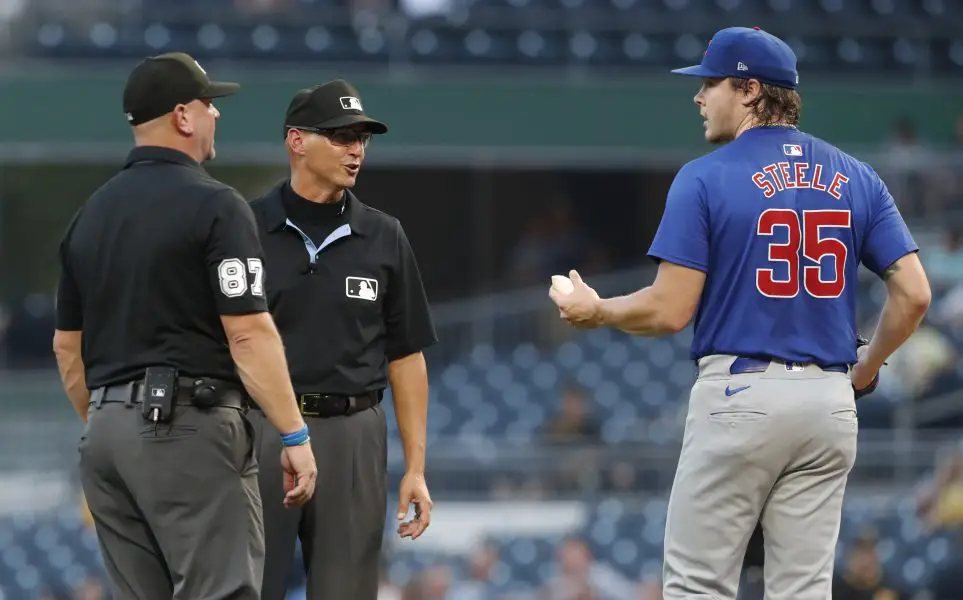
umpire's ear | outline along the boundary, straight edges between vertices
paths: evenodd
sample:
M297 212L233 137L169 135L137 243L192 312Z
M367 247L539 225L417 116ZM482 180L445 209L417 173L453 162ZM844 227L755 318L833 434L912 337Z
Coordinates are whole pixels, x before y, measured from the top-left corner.
M292 127L287 130L285 141L285 145L287 146L289 153L298 156L303 156L307 153L306 144L306 139L303 131Z

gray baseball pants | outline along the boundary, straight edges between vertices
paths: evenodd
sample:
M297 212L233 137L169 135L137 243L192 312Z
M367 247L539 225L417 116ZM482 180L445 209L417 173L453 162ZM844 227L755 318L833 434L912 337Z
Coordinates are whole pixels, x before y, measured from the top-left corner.
M851 380L846 373L829 372L812 365L790 367L774 361L761 373L729 374L735 356L713 355L699 360L699 374L691 393L681 454L670 496L665 536L664 593L665 600L733 600L737 595L740 571L748 541L758 521L762 523L765 541L765 587L767 600L824 600L831 597L831 587L845 485L856 456L858 426Z
M384 409L379 405L352 415L326 418L306 417L318 471L315 495L305 506L298 509L286 509L282 506L283 492L280 462L281 443L279 434L258 409L250 412L256 431L260 461L260 488L265 502L264 511L266 554L262 593L263 600L283 600L291 578L297 539L301 540L303 564L307 577L307 600L377 600L381 553L387 515L387 427Z
M140 403L106 402L99 407L92 405L79 447L83 490L94 521L114 600L258 600L265 552L253 429L238 408L216 407L204 412L185 403L176 406L172 423L156 425L144 419Z

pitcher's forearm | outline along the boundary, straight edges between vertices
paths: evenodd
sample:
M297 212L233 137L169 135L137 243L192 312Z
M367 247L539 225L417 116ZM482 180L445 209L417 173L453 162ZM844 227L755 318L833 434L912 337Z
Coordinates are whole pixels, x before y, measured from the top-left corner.
M866 352L865 363L875 369L879 369L889 356L899 348L912 334L922 321L931 302L931 289L925 273L916 253L911 253L901 258L887 268L883 275L887 290L887 296L881 313L876 331Z
M668 322L665 311L660 311L660 305L654 301L652 289L647 287L628 295L614 297L601 300L600 307L600 324L612 327L629 334L641 336L654 337L676 331Z
M867 350L866 363L876 369L881 368L883 364L916 330L924 317L926 309L918 304L911 303L900 297L888 297L881 312L878 325Z

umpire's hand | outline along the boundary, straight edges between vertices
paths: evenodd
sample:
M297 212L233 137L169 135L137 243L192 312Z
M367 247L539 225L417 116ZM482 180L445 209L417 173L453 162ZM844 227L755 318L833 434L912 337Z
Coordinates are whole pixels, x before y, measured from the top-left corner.
M397 519L402 522L408 512L410 503L414 505L414 518L407 522L403 522L399 525L398 533L401 538L409 537L413 540L421 536L430 524L432 503L424 476L418 473L406 473L401 482L399 492L399 501Z
M317 475L317 468L311 444L307 443L302 445L283 447L281 459L283 474L285 495L283 503L286 508L294 508L302 506L310 500L314 494Z

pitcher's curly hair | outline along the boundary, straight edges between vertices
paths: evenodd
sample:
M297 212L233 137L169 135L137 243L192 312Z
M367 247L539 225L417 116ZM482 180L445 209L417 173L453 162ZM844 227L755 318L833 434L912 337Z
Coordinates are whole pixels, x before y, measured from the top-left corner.
M761 125L784 124L796 126L799 120L802 106L801 98L798 92L794 90L760 82L761 88L761 93L748 104ZM748 92L749 79L730 78L730 82L734 89L743 93Z

